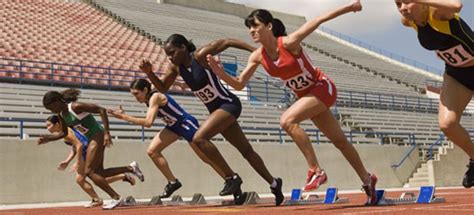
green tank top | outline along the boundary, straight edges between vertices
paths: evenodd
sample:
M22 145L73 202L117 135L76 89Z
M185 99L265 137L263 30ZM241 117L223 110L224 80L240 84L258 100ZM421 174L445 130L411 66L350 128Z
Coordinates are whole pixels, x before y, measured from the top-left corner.
M73 127L78 131L85 135L90 141L95 134L104 130L102 126L96 121L92 114L85 112L84 112L80 114L76 114L72 109L72 103L68 103L68 113L62 116L67 126Z

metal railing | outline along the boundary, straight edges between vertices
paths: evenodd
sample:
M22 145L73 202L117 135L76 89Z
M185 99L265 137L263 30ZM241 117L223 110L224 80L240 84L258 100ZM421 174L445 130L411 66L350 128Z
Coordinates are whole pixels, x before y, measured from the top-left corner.
M147 77L140 71L77 65L27 60L23 60L6 58L0 58L0 60L7 61L7 65L0 62L0 72L5 73L3 77L7 76L6 73L15 74L14 79L21 83L27 80L32 81L40 81L33 75L41 75L45 76L43 82L52 86L60 84L75 87L84 88L101 86L105 89L110 90L117 87L127 88L134 79ZM348 107L356 107L375 108L391 110L403 110L425 112L433 113L437 111L438 100L434 99L411 96L377 93L350 91L342 90L338 92L337 106ZM290 91L285 88L281 81L270 77L265 74L261 74L250 81L246 88L245 95L249 101L290 103L296 99ZM32 68L39 69L48 73L33 72ZM89 80L94 80L99 83L93 83ZM26 78L29 74L33 78ZM236 59L231 60L235 63Z
M412 138L410 138L410 144L411 146L407 151L402 157L398 163L396 164L391 165L392 168L396 168L400 167L411 154L417 147L415 135L414 134L410 134L412 135Z
M350 131L344 133L350 144L351 143L368 142L374 143L369 139L379 139L378 144L382 145L387 144L398 144L396 145L405 144L414 144L416 139L414 134L410 133L394 132L372 132ZM284 130L278 126L274 128L246 127L244 123L242 127L244 131L252 131L252 133L258 132L263 133L266 135L275 135L279 141L280 145L286 143L285 138L286 134ZM35 123L44 122L44 120L15 118L0 118L0 121L18 122L18 133L19 139L27 139L24 137L31 136L25 133L25 123L31 122ZM315 144L322 144L321 137L323 135L321 131L317 129L306 129L308 136L316 138L312 142ZM137 129L137 134L134 139L141 139L143 143L146 139L147 141L146 131L143 126L138 126L141 128ZM110 126L117 125L125 125L136 126L126 122L109 122ZM361 137L361 135L368 140L366 141L354 141L356 137ZM163 128L163 124L155 123L152 126L159 129ZM113 128L111 130L112 137L113 136L119 137L119 135L114 135ZM40 125L33 126L28 124L28 127L33 127L37 128ZM47 134L46 127L44 127L45 134Z
M430 160L434 159L434 147L441 146L442 146L443 142L446 141L447 141L446 136L444 134L440 134L438 139L433 143L429 146L427 155L426 156L426 160ZM473 138L474 140L474 130L467 130L468 133L472 140Z

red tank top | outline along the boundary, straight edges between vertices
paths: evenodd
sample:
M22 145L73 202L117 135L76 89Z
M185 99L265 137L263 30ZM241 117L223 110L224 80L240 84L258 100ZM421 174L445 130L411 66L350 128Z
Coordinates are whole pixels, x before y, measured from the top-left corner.
M310 58L307 55L302 49L298 56L295 56L286 49L284 47L282 41L283 37L278 37L278 42L277 44L279 57L277 61L272 61L269 57L264 48L262 48L262 64L269 75L282 79L287 87L292 89L299 97L306 95L315 85L318 82L327 76L322 71L312 65Z

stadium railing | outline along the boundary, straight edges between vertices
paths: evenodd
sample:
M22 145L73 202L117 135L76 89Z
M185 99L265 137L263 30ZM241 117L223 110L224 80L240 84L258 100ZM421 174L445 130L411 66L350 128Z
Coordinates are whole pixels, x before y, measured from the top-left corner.
M6 74L0 78L21 83L37 82L53 86L69 86L81 88L99 88L109 90L120 88L127 88L133 79L147 77L142 71L99 67L29 60L25 60L6 58L0 57L0 71ZM435 99L411 96L394 95L379 93L374 93L342 90L338 92L338 98L336 106L371 108L393 110L401 110L423 112L436 113L439 100ZM280 102L289 105L296 99L290 91L286 89L281 82L268 78L268 76L260 76L249 82L245 91L245 95L249 101L271 102Z

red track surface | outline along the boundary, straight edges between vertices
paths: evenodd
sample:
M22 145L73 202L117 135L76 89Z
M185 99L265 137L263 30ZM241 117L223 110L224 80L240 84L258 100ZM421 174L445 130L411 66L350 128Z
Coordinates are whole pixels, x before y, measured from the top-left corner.
M0 211L0 214L30 214L41 215L64 214L82 214L86 215L101 214L124 214L128 215L135 214L257 214L261 215L290 214L384 214L415 214L420 215L427 214L431 215L452 214L474 214L474 190L466 189L437 189L436 196L447 198L445 203L429 204L419 204L405 205L368 207L362 206L366 197L362 194L342 194L340 197L350 198L350 203L345 204L325 205L287 206L281 206L277 207L268 204L266 205L262 204L249 206L173 206L131 207L117 208L111 211L104 211L99 208L89 209L78 207L44 208L40 209L24 209ZM388 192L387 197L398 198L401 192Z

